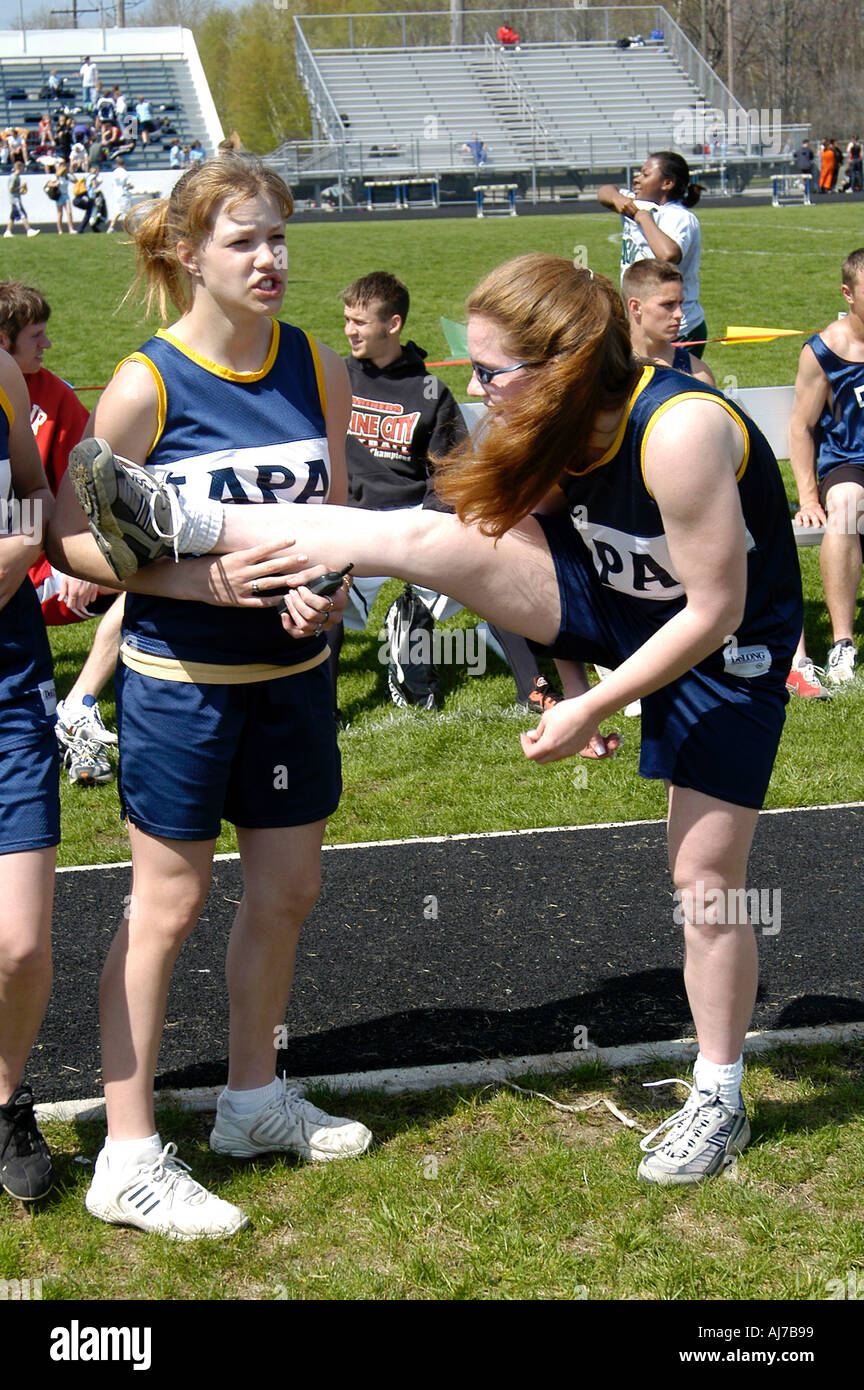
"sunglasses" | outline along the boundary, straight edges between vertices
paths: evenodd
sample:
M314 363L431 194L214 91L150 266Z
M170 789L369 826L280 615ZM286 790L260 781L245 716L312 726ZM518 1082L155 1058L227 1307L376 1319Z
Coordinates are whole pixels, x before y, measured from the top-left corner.
M535 367L542 364L527 362L521 362L512 366L492 369L470 360L472 371L481 385L486 386L497 376L510 373L528 367Z

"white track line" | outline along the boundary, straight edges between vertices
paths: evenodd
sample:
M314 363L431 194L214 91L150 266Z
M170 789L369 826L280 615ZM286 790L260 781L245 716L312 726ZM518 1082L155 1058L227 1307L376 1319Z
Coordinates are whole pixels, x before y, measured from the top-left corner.
M391 1095L460 1086L480 1086L520 1076L566 1073L594 1061L611 1068L635 1067L661 1060L692 1062L699 1048L695 1040L680 1039L608 1048L590 1048L570 1052L463 1063L308 1077L289 1080L289 1085L297 1085L304 1089L323 1088L342 1095L358 1091L376 1091ZM746 1055L758 1054L780 1046L847 1042L864 1038L864 1022L748 1034L743 1048ZM103 1098L36 1104L35 1109L39 1121L91 1120L105 1117ZM214 1112L221 1087L155 1092L156 1105L172 1104L191 1112Z
M642 826L665 825L665 818L644 820L595 823L577 825L483 832L462 833L445 835L323 845L324 852L329 852L413 844L428 844L537 835L582 832ZM772 808L759 813L764 816L807 813L828 810L859 809L864 807L864 800L850 803L836 803L806 807ZM62 867L57 869L57 874L131 868L131 861L115 861L101 864ZM239 859L237 852L214 855L216 861L227 861Z

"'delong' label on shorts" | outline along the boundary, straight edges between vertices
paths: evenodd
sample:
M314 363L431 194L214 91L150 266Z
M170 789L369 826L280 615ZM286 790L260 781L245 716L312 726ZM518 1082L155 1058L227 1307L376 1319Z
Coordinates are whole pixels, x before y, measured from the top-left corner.
M53 680L42 682L39 683L39 692L42 700L46 715L51 716L55 714L57 706L57 702L55 684Z
M770 670L772 662L770 651L763 645L739 647L736 638L732 636L724 639L723 655L725 673L748 679L764 675Z

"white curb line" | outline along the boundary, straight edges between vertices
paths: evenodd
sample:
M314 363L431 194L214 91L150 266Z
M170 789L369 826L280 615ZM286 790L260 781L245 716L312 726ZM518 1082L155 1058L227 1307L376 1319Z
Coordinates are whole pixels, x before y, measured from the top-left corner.
M699 1045L691 1038L607 1048L589 1048L561 1053L460 1063L308 1077L288 1080L306 1090L322 1088L341 1094L363 1090L394 1094L425 1091L446 1087L481 1085L523 1075L563 1073L595 1061L612 1068L637 1066L663 1059L694 1061ZM744 1043L744 1054L762 1053L778 1046L848 1042L864 1038L864 1022L749 1033ZM39 1121L89 1120L104 1117L105 1100L99 1098L38 1104L34 1107ZM222 1086L155 1092L155 1104L173 1104L191 1112L214 1112Z

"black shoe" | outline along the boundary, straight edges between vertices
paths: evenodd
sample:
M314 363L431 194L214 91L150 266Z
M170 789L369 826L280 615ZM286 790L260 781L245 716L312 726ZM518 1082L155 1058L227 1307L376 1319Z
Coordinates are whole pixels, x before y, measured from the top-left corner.
M28 1085L18 1086L8 1103L0 1107L0 1182L7 1193L21 1201L35 1201L45 1196L51 1189L54 1179L51 1155L38 1127L34 1113L32 1090Z
M544 676L539 675L534 678L532 688L526 700L522 702L525 708L534 713L542 714L547 710L552 708L563 699L562 694L553 687Z

